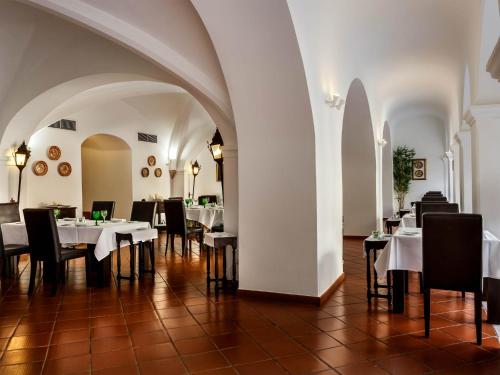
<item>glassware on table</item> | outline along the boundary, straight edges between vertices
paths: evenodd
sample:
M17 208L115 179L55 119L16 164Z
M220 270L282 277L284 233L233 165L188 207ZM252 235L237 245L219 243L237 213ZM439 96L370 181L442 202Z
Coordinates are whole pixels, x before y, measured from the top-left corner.
M59 209L55 209L53 210L56 221L57 221L60 215L61 215L61 211Z
M95 220L95 225L98 226L98 221L101 217L101 215L100 211L93 211L92 214L92 219Z
M107 214L108 216L108 214L107 210L101 210L100 213L104 224Z
M372 231L372 237L375 239L380 239L381 235L380 237L380 232L378 231Z

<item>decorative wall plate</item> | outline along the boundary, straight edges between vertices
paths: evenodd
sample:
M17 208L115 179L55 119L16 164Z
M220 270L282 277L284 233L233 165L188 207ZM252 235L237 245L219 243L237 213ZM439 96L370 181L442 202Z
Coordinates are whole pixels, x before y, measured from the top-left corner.
M48 171L48 166L46 162L42 161L35 161L37 162L33 162L32 167L33 173L37 176L44 176Z
M66 162L60 162L58 166L58 171L61 176L65 177L70 175L72 171L72 168L70 163Z
M58 146L52 145L54 146L50 146L48 150L48 158L51 160L59 160L59 159L61 156L61 150Z
M160 168L156 168L154 171L154 175L157 177L161 177L162 175L162 169Z
M147 161L149 166L155 166L156 162L156 160L155 156L152 155L148 157Z
M146 167L145 167L141 169L141 173L142 177L147 178L145 177L149 177L149 169Z

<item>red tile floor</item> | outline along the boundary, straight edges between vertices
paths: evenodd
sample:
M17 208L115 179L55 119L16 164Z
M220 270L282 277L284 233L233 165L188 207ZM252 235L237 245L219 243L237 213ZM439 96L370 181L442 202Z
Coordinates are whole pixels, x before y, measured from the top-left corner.
M121 374L267 374L409 374L432 373L463 374L500 374L500 346L490 325L484 324L484 344L480 347L473 344L472 301L469 296L464 302L457 293L433 293L431 339L423 338L422 297L416 292L417 280L412 278L410 294L407 298L408 310L405 315L391 315L384 300L376 302L369 309L365 297L364 261L361 241L350 240L345 242L345 263L346 281L323 307L237 298L230 295L207 293L205 282L205 260L195 252L186 259L170 252L166 258L162 255L157 255L157 272L153 278L149 275L141 282L122 281L106 289L86 289L83 262L71 264L67 282L55 297L49 297L46 289L40 286L31 302L26 295L30 268L24 259L20 265L22 272L19 280L9 286L2 284L2 298L0 304L0 346L2 350L0 374Z

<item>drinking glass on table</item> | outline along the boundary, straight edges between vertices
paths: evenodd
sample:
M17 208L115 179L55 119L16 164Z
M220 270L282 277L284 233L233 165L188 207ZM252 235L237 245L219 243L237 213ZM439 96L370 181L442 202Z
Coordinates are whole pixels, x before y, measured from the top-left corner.
M95 220L95 224L96 226L98 225L98 221L101 217L101 215L100 211L93 211L92 214L92 219Z
M105 221L106 217L108 213L107 210L101 210L100 213L103 220L103 224Z

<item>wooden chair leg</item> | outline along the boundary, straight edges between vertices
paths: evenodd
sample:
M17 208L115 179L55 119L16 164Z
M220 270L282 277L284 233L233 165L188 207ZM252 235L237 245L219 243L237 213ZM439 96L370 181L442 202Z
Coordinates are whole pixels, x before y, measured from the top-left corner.
M474 292L474 307L476 331L477 344L480 345L482 344L482 293L478 292Z
M429 337L430 327L430 290L431 289L428 288L424 289L424 309L425 329L425 337L427 338Z
M419 272L419 283L420 293L423 293L424 288L423 285L423 273L421 272Z
M121 258L120 245L118 245L117 254L117 279L119 280L121 277Z
M466 298L466 293L465 292L461 292L461 296L463 300L464 299Z
M186 235L183 235L182 238L182 256L184 257L186 250Z
M34 290L35 282L36 282L37 264L38 263L36 260L30 259L30 269L31 267L30 274L30 280L29 284L28 295L30 295L31 296Z
M153 279L154 278L155 270L155 255L154 246L151 246L150 249L150 257L151 267L151 271L153 275Z

